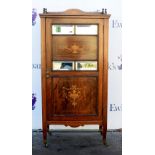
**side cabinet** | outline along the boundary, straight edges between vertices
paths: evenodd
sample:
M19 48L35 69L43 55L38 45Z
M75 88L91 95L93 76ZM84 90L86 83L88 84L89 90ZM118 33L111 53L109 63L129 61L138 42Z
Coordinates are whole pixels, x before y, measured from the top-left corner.
M43 14L40 14L41 22L41 62L42 84L42 107L43 141L46 146L47 140L47 133L50 125L58 124L67 126L76 127L91 124L97 124L102 135L104 144L106 142L107 120L107 98L108 60L108 27L110 15L103 12L86 12L76 9L70 9L63 12L48 12L45 8Z

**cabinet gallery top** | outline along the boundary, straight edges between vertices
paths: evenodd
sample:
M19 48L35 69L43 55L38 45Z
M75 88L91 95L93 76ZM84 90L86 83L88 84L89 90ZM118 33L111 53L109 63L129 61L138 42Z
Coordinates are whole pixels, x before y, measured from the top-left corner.
M49 12L48 13L47 8L43 8L43 13L39 14L41 18L44 17L51 17L66 16L82 16L80 17L90 16L96 18L109 18L110 16L110 14L107 14L107 9L102 9L102 11L90 12L86 12L79 9L69 9L63 12Z

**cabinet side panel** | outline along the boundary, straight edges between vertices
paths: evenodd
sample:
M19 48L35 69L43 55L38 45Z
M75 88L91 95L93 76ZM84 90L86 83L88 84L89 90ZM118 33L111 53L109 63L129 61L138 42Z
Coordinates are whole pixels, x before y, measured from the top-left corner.
M45 18L41 18L41 72L42 88L42 126L44 131L46 131L46 28L45 30L46 23Z
M103 48L104 44L103 46L103 20L100 20L99 25L99 39L98 37L99 41L99 46L98 44L99 48L99 52L98 50L99 54L98 60L99 68L99 78L98 83L99 81L98 86L98 90L99 88L98 93L99 91L98 95L99 101L99 106L100 112L99 112L101 120L103 116L102 112L103 106L103 95L102 90L103 92L103 86L102 88L103 84L103 60L104 62L103 57L104 50Z
M103 120L104 128L105 132L104 130L105 133L107 129L107 106L108 90L108 33L109 25L109 21L110 20L106 19L104 21L104 41L103 39L104 43L104 53L103 57L104 59L103 63L104 61L103 66L104 70L103 75Z

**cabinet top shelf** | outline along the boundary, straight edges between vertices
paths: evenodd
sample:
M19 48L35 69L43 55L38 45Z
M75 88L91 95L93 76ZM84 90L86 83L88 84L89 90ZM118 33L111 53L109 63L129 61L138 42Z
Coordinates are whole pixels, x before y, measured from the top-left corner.
M95 15L95 18L110 18L110 14L108 14L103 10L107 10L106 9L102 9L102 12L96 12L98 11L94 12L86 12L79 9L69 9L63 12L48 12L46 8L44 8L43 11L43 13L39 14L41 18L42 17L52 17L57 16L55 17L60 16L90 16L94 17Z

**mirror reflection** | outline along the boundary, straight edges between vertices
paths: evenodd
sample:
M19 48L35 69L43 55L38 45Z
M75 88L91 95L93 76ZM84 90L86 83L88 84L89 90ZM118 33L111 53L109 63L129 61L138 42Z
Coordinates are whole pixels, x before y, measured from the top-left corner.
M69 61L53 61L53 70L73 70L74 68L74 63Z
M74 25L52 25L52 34L68 34L69 35L74 34Z
M76 70L97 70L97 62L95 61L80 61L76 62Z
M91 24L87 25L86 24L78 25L69 25L67 24L63 25L57 24L59 25L52 25L52 34L59 35L73 35L71 34L80 35L97 35L98 33L98 26L96 25Z
M97 28L97 25L76 25L75 28L76 26L75 30L76 28L76 34L83 35L97 35L97 30L98 32Z

